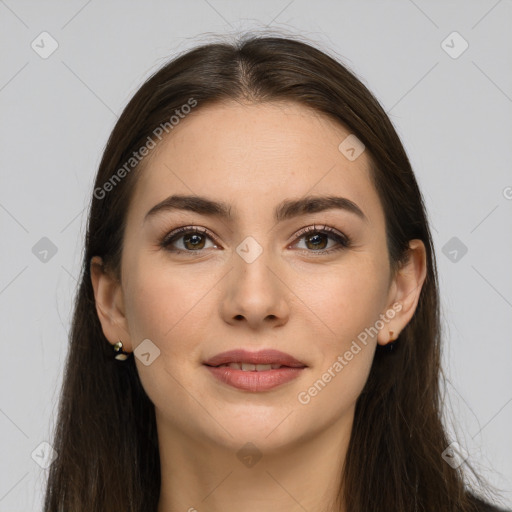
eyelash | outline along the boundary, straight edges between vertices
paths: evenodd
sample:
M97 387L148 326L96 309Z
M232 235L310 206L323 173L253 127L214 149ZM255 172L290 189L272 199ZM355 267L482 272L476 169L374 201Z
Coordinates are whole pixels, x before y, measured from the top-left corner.
M327 235L332 239L338 242L339 246L325 250L315 250L301 249L299 250L318 255L323 255L328 254L351 247L351 240L350 238L334 229L324 225L320 227L315 225L299 230L296 236L299 240L309 233L322 234ZM200 254L201 250L193 251L187 251L179 249L174 249L168 248L172 243L187 234L198 234L209 237L216 245L217 241L211 232L205 228L200 228L193 226L184 226L172 231L163 238L159 245L164 249L172 253L183 253L192 254L196 252Z

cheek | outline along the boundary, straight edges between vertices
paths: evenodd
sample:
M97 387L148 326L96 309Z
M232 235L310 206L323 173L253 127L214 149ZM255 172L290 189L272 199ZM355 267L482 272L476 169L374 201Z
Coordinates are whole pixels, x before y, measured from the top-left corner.
M305 405L315 402L315 407L324 407L332 408L333 419L344 410L354 404L366 383L373 359L376 345L376 335L375 326L386 300L387 290L387 277L380 261L359 254L336 270L330 269L324 274L317 274L312 278L308 278L308 307L322 320L314 325L320 325L314 338L316 351L319 357L308 388L302 390L303 394L299 402ZM302 294L306 294L306 286L304 286Z
M350 261L345 262L336 268L332 267L307 278L307 282L301 285L301 290L298 295L307 298L304 302L317 317L317 323L320 327L322 336L316 341L326 340L326 347L332 347L341 350L363 331L375 324L384 305L387 297L387 276L383 271L381 263L370 258L359 255L355 255Z
M137 345L142 339L149 338L158 346L165 347L169 345L168 340L175 338L184 324L190 325L190 317L197 313L197 306L208 289L212 287L207 280L208 276L195 276L191 281L190 272L186 267L169 269L169 265L161 265L155 260L147 263L136 264L131 268L130 275L126 288L126 314L134 344Z
M148 367L136 358L137 370L145 391L154 403L163 408L169 405L169 394L177 391L178 401L185 400L180 391L183 386L191 388L190 362L198 358L200 343L203 338L202 319L205 294L212 289L216 281L210 276L196 276L191 281L190 270L186 267L169 269L169 265L160 265L155 260L147 264L135 264L132 268L126 287L125 310L134 349L145 339L151 340L161 352ZM171 417L174 412L168 411Z
M308 380L299 391L296 398L298 404L305 407L305 411L315 411L314 418L319 415L329 422L335 422L353 408L365 385L372 365L376 344L375 340L368 336L362 343L358 338L366 323L366 319L361 316L350 316L348 312L338 315L335 330L338 336L335 342L326 342L326 337L317 337L316 353L321 356L313 368Z

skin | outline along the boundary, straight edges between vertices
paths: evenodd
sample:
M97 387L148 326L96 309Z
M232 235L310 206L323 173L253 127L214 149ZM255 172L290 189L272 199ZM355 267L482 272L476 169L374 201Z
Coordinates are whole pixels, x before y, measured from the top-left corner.
M135 361L145 391L155 405L163 483L158 512L185 511L332 511L353 422L355 404L367 379L377 343L384 345L398 336L414 314L426 273L424 245L418 240L411 241L409 262L395 275L391 274L385 236L384 211L368 174L369 157L367 150L351 162L337 148L350 131L327 117L293 103L246 104L231 102L201 108L186 117L149 156L128 211L120 283L102 269L100 257L90 261L97 310L106 338L113 344L122 339L124 351L130 352L148 338L161 352L148 367L136 356ZM235 348L273 348L286 352L308 365L297 379L266 392L244 392L215 380L201 363L218 353ZM272 209L283 200L323 194L339 195L354 201L363 211L368 221L339 209L313 213L276 223ZM385 325L308 404L298 403L297 394L310 388L365 329L370 327L397 302L402 308ZM185 211L165 211L143 222L147 211L171 194L194 194L230 203L233 220L229 221ZM318 256L310 234L296 236L299 229L314 225L329 226L352 238L351 247ZM200 238L200 252L181 237L172 246L190 252L178 255L161 248L158 243L175 228L190 225L209 229L217 239ZM253 236L264 252L249 264L235 250L247 236ZM253 443L263 457L250 468L235 456L248 441ZM318 249L340 247L336 240L324 235Z

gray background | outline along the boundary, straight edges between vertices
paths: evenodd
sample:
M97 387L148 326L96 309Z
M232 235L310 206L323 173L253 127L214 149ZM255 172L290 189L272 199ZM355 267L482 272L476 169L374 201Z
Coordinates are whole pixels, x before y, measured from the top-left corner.
M450 383L446 392L458 426L456 431L471 460L487 479L503 491L508 503L512 505L512 386L510 329L512 316L512 171L512 135L511 1L333 1L277 0L256 2L216 0L130 2L106 1L33 2L0 0L2 64L0 71L1 147L0 223L1 227L0 308L2 330L0 368L0 511L40 511L46 472L30 455L51 437L66 351L71 309L81 258L87 207L103 147L120 111L144 79L175 53L211 39L210 34L234 35L247 29L271 29L300 34L342 59L371 89L388 112L408 152L427 203L438 258L445 334L444 360ZM38 36L45 30L58 42L58 49L45 60L30 46L33 41L47 51L51 42ZM47 236L58 252L43 255ZM470 46L458 56L464 42L451 32L457 31Z

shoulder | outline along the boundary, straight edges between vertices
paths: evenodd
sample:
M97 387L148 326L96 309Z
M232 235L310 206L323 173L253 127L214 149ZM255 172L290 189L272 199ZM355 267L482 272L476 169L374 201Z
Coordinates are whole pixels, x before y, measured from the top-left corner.
M471 500L474 504L479 512L512 512L508 509L500 508L494 505L490 504L482 499L474 495L470 495Z

